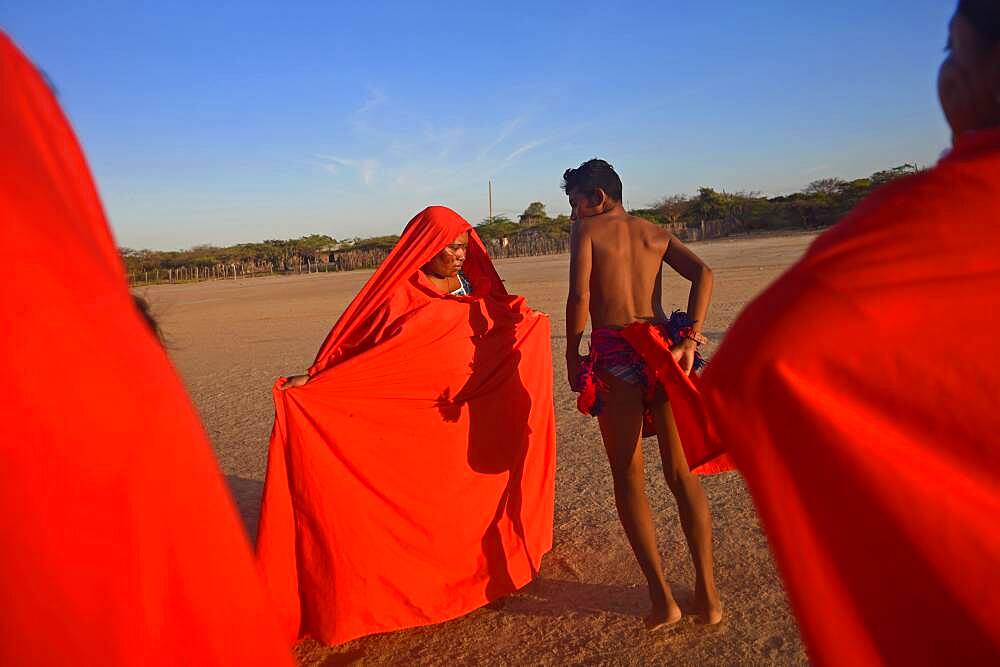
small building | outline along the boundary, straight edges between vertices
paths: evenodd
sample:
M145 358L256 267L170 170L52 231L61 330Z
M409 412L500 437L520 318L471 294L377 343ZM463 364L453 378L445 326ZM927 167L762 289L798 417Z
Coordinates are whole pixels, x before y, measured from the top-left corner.
M338 245L332 245L319 248L309 253L310 258L312 263L321 264L328 264L332 262L334 253L335 253L342 248Z

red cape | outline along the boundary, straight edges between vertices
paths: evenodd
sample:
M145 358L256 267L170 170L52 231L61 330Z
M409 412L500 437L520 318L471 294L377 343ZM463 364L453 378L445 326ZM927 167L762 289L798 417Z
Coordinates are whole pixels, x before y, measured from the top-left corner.
M689 468L693 474L709 475L734 470L734 465L729 455L725 453L707 413L705 404L700 392L701 378L697 372L685 373L669 351L673 341L664 338L658 327L643 321L628 325L621 334L643 359L667 394ZM655 426L648 422L643 436L655 435Z
M33 65L0 32L0 266L5 267L0 306L0 372L4 384L0 433L0 665L277 665L292 663L266 606L249 547L199 421L167 357L133 305L119 257L80 146L51 93Z
M703 390L722 437L750 487L813 661L822 664L996 664L1000 658L1000 353L997 342L1000 300L1000 131L968 136L934 169L881 188L841 223L816 240L806 256L745 310L708 367Z
M313 379L301 388L274 391L276 409L257 547L259 559L290 639L307 634L328 643L340 643L367 634L438 622L459 616L526 584L538 570L541 557L551 547L555 445L549 320L506 291L475 232L471 232L464 271L475 289L472 297L441 296L418 269L470 226L451 209L431 207L414 217L394 249L333 327L310 371Z

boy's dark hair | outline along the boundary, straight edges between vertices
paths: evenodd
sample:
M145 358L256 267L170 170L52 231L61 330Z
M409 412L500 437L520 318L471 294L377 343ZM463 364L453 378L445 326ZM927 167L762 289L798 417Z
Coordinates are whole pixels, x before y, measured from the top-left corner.
M562 187L567 193L574 190L588 197L592 197L598 188L604 191L607 196L614 201L622 202L622 182L612 166L606 161L595 158L585 162L575 169L567 169L564 173Z
M960 0L957 11L972 23L976 30L992 44L1000 40L1000 5L993 0Z

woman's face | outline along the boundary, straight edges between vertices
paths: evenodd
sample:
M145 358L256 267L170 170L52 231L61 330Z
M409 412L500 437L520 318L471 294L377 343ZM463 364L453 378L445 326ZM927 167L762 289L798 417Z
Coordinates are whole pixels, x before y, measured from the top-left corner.
M965 132L1000 125L1000 60L997 49L984 38L962 14L956 14L950 23L947 56L940 69L938 79L938 93L943 112L955 137Z
M464 264L470 234L466 232L457 237L428 263L428 272L438 277L452 277L457 275Z

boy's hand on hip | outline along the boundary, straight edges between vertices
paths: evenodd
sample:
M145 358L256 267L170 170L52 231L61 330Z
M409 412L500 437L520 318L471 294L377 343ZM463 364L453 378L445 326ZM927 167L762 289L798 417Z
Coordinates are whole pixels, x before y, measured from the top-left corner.
M671 346L670 350L672 355L684 373L689 375L694 367L695 355L697 348L697 344L693 341L689 339L684 340Z

